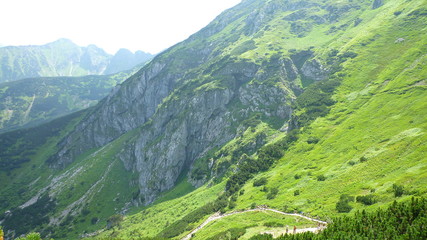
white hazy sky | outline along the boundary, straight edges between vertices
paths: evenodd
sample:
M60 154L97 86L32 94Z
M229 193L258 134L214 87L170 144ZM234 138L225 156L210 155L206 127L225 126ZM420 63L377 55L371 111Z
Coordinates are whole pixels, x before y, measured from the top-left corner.
M0 45L39 45L54 41L60 38L67 38L81 46L86 46L90 44L94 44L112 54L120 48L127 48L133 51L141 50L153 53L157 53L185 39L205 26L224 10L237 4L242 0L0 0Z

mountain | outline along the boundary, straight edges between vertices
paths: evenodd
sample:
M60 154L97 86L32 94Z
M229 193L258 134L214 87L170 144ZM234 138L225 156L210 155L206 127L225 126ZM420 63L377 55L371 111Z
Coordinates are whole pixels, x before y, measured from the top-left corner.
M90 45L86 47L81 47L66 39L60 39L54 42L39 46L9 46L0 48L0 57L1 61L0 74L0 82L7 82L26 78L45 77L68 76L74 76L95 75L116 73L121 71L128 70L139 64L144 63L152 57L150 54L140 52L124 54L122 52L127 50L120 50L113 56L107 53L102 49L94 45Z
M111 74L119 72L125 70L131 69L135 66L148 61L154 56L152 54L146 53L142 51L137 51L133 53L127 49L119 49L116 54L112 57L108 66L104 73L105 74Z
M1 149L0 154L0 210L5 212L0 220L9 236L35 231L57 239L75 239L82 237L101 239L162 238L182 239L216 211L227 212L264 206L284 212L298 212L329 221L333 217L351 215L358 210L370 211L415 197L426 197L426 105L427 50L425 25L427 9L426 0L398 1L246 0L223 13L202 30L157 56L93 107L35 128L0 134ZM293 217L285 219L271 214L248 212L245 217L224 219L216 224L208 225L193 238L206 239L243 233L246 238L268 230L268 226L301 225Z
M0 132L6 132L17 128L33 126L53 119L62 116L87 108L94 105L109 93L113 87L122 82L137 70L110 75L73 77L49 77L31 78L10 82L0 83Z

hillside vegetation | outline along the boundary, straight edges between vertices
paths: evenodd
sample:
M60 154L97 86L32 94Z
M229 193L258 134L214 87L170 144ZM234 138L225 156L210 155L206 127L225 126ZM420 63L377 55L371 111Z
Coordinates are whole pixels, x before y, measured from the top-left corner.
M0 187L6 192L0 196L0 211L12 210L0 218L6 230L13 229L19 234L35 230L45 236L57 239L76 239L80 237L95 239L181 239L216 212L224 213L265 205L284 212L296 212L312 216L329 222L336 217L354 217L354 222L375 216L372 212L389 207L424 213L425 200L415 200L422 210L407 203L413 197L426 197L427 174L426 147L427 111L426 77L427 47L427 4L426 0L348 1L246 0L218 17L204 29L159 55L94 107L61 120L61 130L47 134L45 143L32 145L24 155L18 152L28 137L26 131L0 135L0 141L9 141L1 162L7 167L0 170ZM248 215L242 219L224 218L197 232L195 238L219 238L223 236L238 236L246 239L266 230L257 221L271 226L297 223L293 219L279 219L275 216ZM31 214L39 217L21 226L15 225L16 220ZM331 227L350 234L351 227Z
M131 70L112 75L75 77L65 77L35 78L3 83L0 84L0 132L4 132L23 127L33 126L53 119L62 116L93 106L110 92L113 87L127 79L136 70Z

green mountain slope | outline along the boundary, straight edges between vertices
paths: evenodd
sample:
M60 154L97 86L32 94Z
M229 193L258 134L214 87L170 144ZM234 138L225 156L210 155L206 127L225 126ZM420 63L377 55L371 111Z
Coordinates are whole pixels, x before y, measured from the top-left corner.
M39 46L9 46L0 48L0 82L8 82L26 78L45 77L70 76L98 75L103 74L110 74L131 69L137 65L145 62L152 58L151 54L146 53L139 51L134 54L129 51L124 49L120 50L113 56L107 53L94 45L90 45L86 47L81 47L66 39L60 39L54 42Z
M87 108L94 105L109 93L113 87L122 82L136 71L128 71L112 75L96 76L96 75L80 77L67 77L33 78L3 83L0 84L0 132L6 132L21 127L33 126L73 112Z
M183 238L216 211L228 212L263 205L287 212L299 211L325 220L360 209L372 210L412 196L425 196L426 174L426 75L426 1L312 1L246 0L221 15L204 29L158 56L93 108L61 121L63 131L52 131L41 144L32 144L26 132L16 132L0 135L0 140L9 146L1 151L0 187L6 192L0 196L0 209L7 212L0 218L6 230L14 229L19 234L33 230L40 231L43 235L60 239L74 239L103 228L94 239L127 239L143 237ZM207 226L201 233L227 234L227 227L262 231L257 218L248 216L246 221ZM263 216L262 222L279 221L272 216ZM28 217L28 222L17 227L16 221ZM27 151L19 151L27 145Z

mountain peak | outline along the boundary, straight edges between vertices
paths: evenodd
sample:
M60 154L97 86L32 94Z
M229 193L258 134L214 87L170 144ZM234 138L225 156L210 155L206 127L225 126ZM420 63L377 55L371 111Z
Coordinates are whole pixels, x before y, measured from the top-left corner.
M59 44L63 44L76 45L74 42L69 39L65 38L61 38L57 40L49 43L45 45Z

